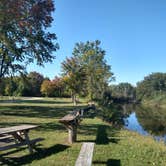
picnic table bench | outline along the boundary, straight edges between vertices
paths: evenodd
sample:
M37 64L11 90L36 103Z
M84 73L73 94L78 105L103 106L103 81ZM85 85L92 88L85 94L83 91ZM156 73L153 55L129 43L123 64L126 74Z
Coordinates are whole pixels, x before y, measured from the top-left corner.
M85 142L87 143L83 143L83 144L80 151L79 155L76 161L75 166L91 166L92 162L93 154L94 147L94 143L92 142Z
M0 151L7 150L12 148L16 148L21 146L28 145L29 151L31 153L33 153L33 149L35 144L40 141L44 139L40 138L38 138L36 139L30 140L29 135L28 135L30 130L33 129L37 128L39 126L33 125L20 125L18 126L14 126L10 127L0 128Z

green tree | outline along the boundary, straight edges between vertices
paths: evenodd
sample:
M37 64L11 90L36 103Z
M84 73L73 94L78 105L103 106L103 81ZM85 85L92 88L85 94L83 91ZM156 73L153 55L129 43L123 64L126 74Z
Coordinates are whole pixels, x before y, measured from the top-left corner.
M72 58L66 58L66 59L63 63L62 61L63 77L63 81L69 90L71 94L71 95L72 100L75 106L77 103L76 95L79 95L83 89L84 85L84 76L85 76L83 67L81 66L78 58L70 57Z
M79 59L79 62L80 64L83 68L85 72L86 76L85 81L86 79L86 87L88 94L88 96L90 100L97 99L101 99L105 90L106 90L107 86L113 75L113 74L111 71L111 66L107 64L106 60L104 59L105 53L105 52L100 46L101 42L97 40L93 42L88 41L85 43L76 43L76 44L73 51L73 56Z
M152 98L157 96L158 95L162 95L160 94L166 93L166 73L153 73L149 75L144 78L145 79L137 83L137 99L142 100L140 99Z
M52 90L52 84L50 80L44 80L41 86L41 92L44 96L48 97L52 95L53 91Z
M28 77L28 80L30 84L31 88L31 96L41 96L41 92L40 91L41 85L44 80L43 74L42 76L40 73L34 72L30 72L27 77Z
M136 98L136 91L135 87L134 87L129 83L119 83L121 84L110 86L110 87L112 94L112 96L119 98L123 98L134 99Z
M51 13L55 10L54 5L52 0L1 0L0 3L0 62L0 79L5 75L17 72L18 71L24 71L27 64L36 62L38 65L42 65L46 62L50 62L53 60L54 56L52 53L58 49L58 44L53 41L56 40L56 34L48 32L47 28L50 27L53 20Z

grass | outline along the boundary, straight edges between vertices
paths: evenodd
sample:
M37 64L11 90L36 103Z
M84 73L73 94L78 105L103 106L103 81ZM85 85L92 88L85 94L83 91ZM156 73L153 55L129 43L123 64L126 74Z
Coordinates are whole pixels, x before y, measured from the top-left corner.
M93 165L96 166L121 166L119 165L126 166L148 165L165 166L166 160L166 146L161 142L156 142L150 137L144 137L139 135L139 134L122 129L115 128L97 118L88 118L84 119L79 127L77 142L72 145L67 143L67 132L63 125L57 122L58 120L69 112L76 108L82 108L87 104L82 100L77 107L73 106L69 99L31 98L20 98L13 101L4 99L0 103L0 127L17 125L26 123L40 125L39 128L30 132L30 137L35 138L40 137L45 139L36 148L36 152L32 155L30 155L27 148L12 149L12 150L0 152L0 165L21 166L21 165L36 166L43 166L47 165L52 166L73 166L79 153L82 142L86 142L91 141L96 143L93 158Z

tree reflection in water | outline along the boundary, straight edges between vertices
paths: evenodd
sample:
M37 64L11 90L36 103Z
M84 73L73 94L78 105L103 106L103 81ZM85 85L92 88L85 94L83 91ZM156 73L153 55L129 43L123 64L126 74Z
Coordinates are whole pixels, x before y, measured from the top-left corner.
M139 122L144 129L145 130L150 134L154 136L162 136L166 135L166 111L165 109L157 108L153 107L155 108L147 108L140 106L138 106L136 111L136 115Z
M156 108L157 107L150 108L144 107L140 105L126 104L121 105L117 104L112 104L108 106L102 106L98 112L98 116L99 116L105 121L117 126L124 127L130 130L133 130L143 135L152 135L155 139L159 140L162 139L166 141L166 109Z

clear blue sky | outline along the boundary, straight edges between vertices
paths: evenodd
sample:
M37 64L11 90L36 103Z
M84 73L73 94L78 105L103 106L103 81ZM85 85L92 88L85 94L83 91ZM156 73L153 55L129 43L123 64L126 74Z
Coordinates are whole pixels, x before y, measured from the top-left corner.
M88 40L94 40L99 39L102 43L102 48L106 50L106 61L112 66L112 70L116 78L116 83L123 82L128 82L134 85L141 80L147 75L153 72L166 72L166 0L55 0L56 11L53 13L54 21L51 30L57 34L60 50L55 53L57 58L55 60L52 64L45 64L45 68L39 67L32 65L28 68L28 71L37 71L48 77L52 78L60 73L61 62L65 59L66 56L71 56L73 48L76 42L82 41L84 42Z

